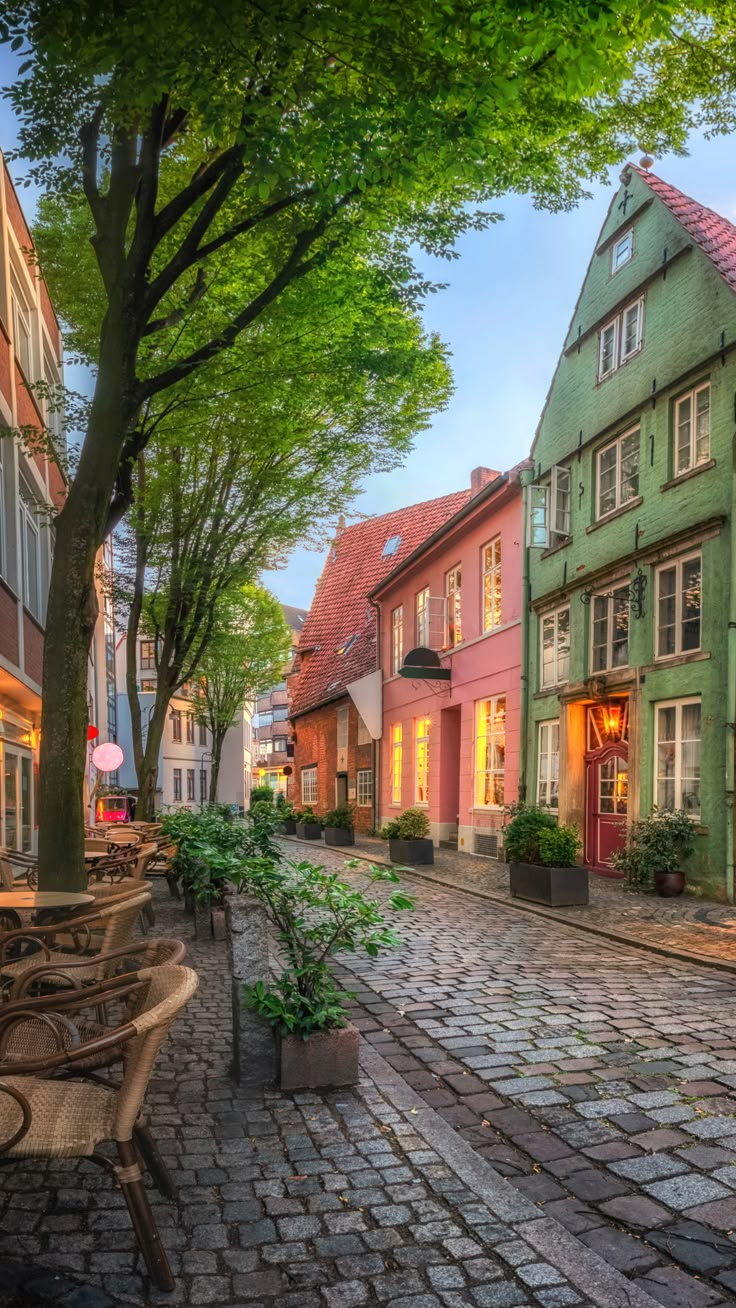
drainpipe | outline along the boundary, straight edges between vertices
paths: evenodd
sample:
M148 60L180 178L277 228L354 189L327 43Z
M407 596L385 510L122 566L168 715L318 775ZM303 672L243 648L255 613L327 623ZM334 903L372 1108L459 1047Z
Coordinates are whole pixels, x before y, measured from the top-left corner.
M380 824L381 763L381 762L381 740L372 740L373 754L373 829L378 831ZM369 603L374 610L376 619L376 669L381 670L381 613L380 606L370 598ZM381 729L383 726L383 692L381 688Z
M527 539L528 487L534 476L533 468L520 473L522 488L522 538L523 560L522 603L521 619L522 633L521 668L520 677L520 724L518 800L524 802L527 796L528 720L529 696L529 648L531 621L530 616L530 550Z
M730 582L727 663L727 693L725 783L726 813L726 859L727 895L729 902L734 902L735 879L734 856L734 782L736 766L736 466L732 458L732 492L730 522ZM734 443L734 453L736 456L736 437Z

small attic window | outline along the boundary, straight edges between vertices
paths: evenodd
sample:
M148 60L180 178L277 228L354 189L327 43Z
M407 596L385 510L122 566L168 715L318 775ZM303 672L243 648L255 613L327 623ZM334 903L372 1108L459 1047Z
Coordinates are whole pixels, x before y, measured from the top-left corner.
M401 543L401 535L395 535L390 537L389 537L384 546L381 557L386 558L396 554Z
M337 647L336 652L339 656L344 656L354 644L357 639L357 634L353 634L347 640Z
M613 275L629 262L633 258L634 250L634 232L632 227L617 240L613 244L611 248L611 274Z

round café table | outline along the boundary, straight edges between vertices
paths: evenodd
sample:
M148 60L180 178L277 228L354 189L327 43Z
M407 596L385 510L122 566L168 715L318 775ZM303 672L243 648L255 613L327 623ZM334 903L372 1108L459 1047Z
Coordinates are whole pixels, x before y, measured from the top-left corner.
M87 893L82 893L59 891L36 891L24 889L9 891L0 891L0 908L9 908L19 910L34 911L40 909L75 907L94 902L94 896Z

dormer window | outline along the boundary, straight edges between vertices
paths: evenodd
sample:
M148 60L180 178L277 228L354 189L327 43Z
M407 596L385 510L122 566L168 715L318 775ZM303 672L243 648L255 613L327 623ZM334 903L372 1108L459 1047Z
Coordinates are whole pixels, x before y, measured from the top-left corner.
M401 535L395 535L390 537L389 537L384 546L382 553L382 557L385 558L390 557L396 554L401 542Z
M632 227L613 243L611 249L611 275L615 274L633 258L634 250L634 233Z

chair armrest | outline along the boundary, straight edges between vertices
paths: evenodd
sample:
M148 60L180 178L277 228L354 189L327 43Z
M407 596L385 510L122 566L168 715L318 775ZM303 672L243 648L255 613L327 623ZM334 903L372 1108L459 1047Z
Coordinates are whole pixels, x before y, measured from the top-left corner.
M22 1115L22 1123L16 1132L8 1138L0 1141L0 1154L8 1151L24 1137L30 1128L32 1117L31 1107L26 1097L14 1087L9 1086L0 1080L0 1094L5 1094L15 1101L21 1109Z

